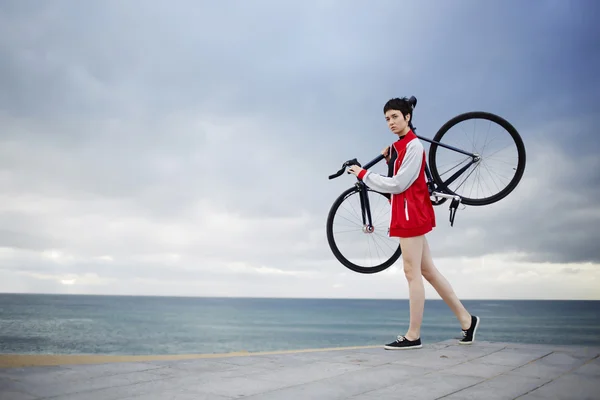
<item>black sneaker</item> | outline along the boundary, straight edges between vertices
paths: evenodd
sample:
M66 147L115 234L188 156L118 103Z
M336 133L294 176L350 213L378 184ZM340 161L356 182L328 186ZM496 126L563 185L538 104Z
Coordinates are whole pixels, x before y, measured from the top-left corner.
M398 336L396 341L385 345L384 348L388 350L395 350L414 349L421 348L422 346L420 338L413 341L407 339L403 336Z
M471 344L474 342L476 333L480 320L480 318L476 316L471 316L471 326L466 330L462 330L462 334L463 338L459 340L459 344Z

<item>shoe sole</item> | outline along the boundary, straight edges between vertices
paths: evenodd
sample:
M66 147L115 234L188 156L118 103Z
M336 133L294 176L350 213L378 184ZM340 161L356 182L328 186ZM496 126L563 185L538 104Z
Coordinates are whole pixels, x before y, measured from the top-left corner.
M477 317L477 319L475 327L473 333L472 340L469 342L465 342L459 341L459 344L464 345L468 345L472 344L475 340L476 334L480 321L480 317Z
M389 350L404 350L417 349L422 348L422 345L416 345L416 346L398 347L396 347L384 346L384 349Z

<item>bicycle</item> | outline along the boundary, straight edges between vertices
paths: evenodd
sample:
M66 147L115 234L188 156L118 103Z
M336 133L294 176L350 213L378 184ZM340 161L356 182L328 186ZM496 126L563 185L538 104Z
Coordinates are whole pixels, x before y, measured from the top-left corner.
M517 187L524 173L526 158L524 143L520 135L513 125L503 118L495 114L482 111L472 111L457 115L441 126L434 137L429 139L416 134L418 138L431 144L425 166L425 174L432 204L438 206L451 199L449 209L450 213L449 222L453 227L457 209L460 204L475 206L489 205L506 197ZM379 230L389 228L389 218L373 222L376 216L371 205L378 202L383 204L383 212L390 211L390 194L379 192L370 188L357 178L357 182L338 197L332 205L327 218L326 227L328 244L336 259L352 271L365 274L378 273L390 267L402 254L398 238L390 238L387 234L383 235ZM478 167L482 166L490 175L494 184L498 187L496 180L506 177L499 175L493 176L489 171L491 157L503 150L499 150L484 158L483 153L491 142L487 142L489 128L486 137L486 142L481 152L471 152L442 142L450 130L463 122L481 120L498 125L507 133L511 144L516 146L516 162L504 162L515 174L502 189L491 195L480 198L472 198L473 186L468 195L456 193ZM384 257L381 263L371 266L364 266L366 257L371 255L371 248L366 252L359 254L358 242L352 241L342 252L340 248L343 235L353 231L334 232L333 226L338 218L350 220L339 215L342 205L349 203L356 194L358 198L359 213L354 206L353 213L360 220L355 226L367 238L367 242L374 241L376 251L385 250L382 246L377 246L375 239L387 239L389 243L384 242L391 251L391 255ZM463 156L465 160L445 172L441 172L444 165L439 158L443 148ZM355 157L343 163L341 169L334 174L329 176L330 180L341 176L350 165L362 166ZM370 169L385 158L382 153L367 163L362 168ZM455 182L473 166L475 166L457 188L452 187ZM463 166L446 179L441 177L457 168L466 161L466 165ZM480 137L473 134L471 142L473 148ZM413 110L417 102L413 95L410 99ZM360 261L350 261L351 256L355 256ZM484 189L480 183L477 189ZM475 176L481 176L480 170ZM494 136L492 142L499 137Z

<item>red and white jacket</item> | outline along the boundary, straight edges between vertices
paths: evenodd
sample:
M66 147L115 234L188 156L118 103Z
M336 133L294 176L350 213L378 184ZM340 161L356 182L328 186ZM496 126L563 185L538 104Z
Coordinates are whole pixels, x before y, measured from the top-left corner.
M390 146L388 166L388 177L383 176L364 169L359 172L358 177L370 188L378 192L391 194L391 215L389 229L389 236L400 237L411 237L423 235L431 231L435 226L435 215L428 189L425 176L425 152L422 144L411 129L407 134L401 137Z

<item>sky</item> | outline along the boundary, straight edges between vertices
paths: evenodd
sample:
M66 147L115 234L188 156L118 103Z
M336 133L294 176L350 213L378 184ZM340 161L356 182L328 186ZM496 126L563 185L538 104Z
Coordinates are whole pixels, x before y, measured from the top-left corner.
M384 272L364 276L347 269L334 258L326 241L325 222L333 200L354 182L350 174L331 181L326 178L350 158L369 161L394 140L383 118L383 105L389 98L415 95L419 101L413 117L418 134L431 138L447 120L464 111L483 110L503 116L518 129L527 150L527 166L521 184L506 198L492 205L459 209L453 228L449 225L447 204L436 208L437 227L428 237L434 260L461 299L600 299L600 162L597 135L600 82L599 28L593 18L600 7L595 1L386 1L351 3L331 0L292 2L257 0L251 2L65 1L28 2L0 1L0 292L191 296L362 298L408 298L408 288L400 260ZM440 298L426 283L427 299Z

